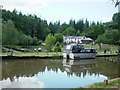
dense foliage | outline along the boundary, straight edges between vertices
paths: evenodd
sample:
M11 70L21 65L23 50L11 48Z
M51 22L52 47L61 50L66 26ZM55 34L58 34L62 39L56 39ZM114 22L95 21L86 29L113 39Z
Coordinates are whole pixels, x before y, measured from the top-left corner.
M55 44L54 51L57 52L61 52L62 51L61 48L60 42L58 42Z
M3 35L2 39L2 43L8 45L14 45L18 43L18 37L17 37L19 33L18 32L13 23L11 20L7 20L9 21L4 21L2 25L2 37Z
M23 15L22 13L15 10L12 12L4 10L2 10L2 26L3 30L2 37L3 38L2 43L4 45L24 45L22 46L31 45L38 45L40 40L41 41L44 42L44 40L48 46L47 42L50 42L51 40L45 40L49 37L53 37L52 39L54 38L55 42L53 43L52 44L54 44L57 42L63 43L62 42L62 35L70 35L81 36L83 35L91 38L95 40L97 44L98 43L102 43L115 44L119 44L120 46L120 13L115 13L113 16L112 21L104 23L98 22L97 23L93 22L92 23L90 22L86 19L85 21L81 19L81 20L76 21L72 19L70 20L68 24L66 23L60 23L60 21L54 22L56 23L51 22L48 24L49 23L45 20L43 20L35 15ZM49 49L50 47L46 47ZM50 43L50 46L52 45Z
M45 40L45 44L47 51L52 51L52 47L53 48L56 41L56 39L53 35L49 34L46 38Z
M101 43L102 42L106 44L113 44L113 43L117 45L118 44L120 43L120 32L116 29L117 30L112 29L114 30L106 30L104 34L100 35L99 36L97 40L96 41L97 43Z

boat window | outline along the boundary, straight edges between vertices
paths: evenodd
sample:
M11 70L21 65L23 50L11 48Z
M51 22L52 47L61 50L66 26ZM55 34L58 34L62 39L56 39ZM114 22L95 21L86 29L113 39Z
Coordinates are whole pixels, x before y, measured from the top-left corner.
M69 44L66 48L66 50L70 50L71 46Z
M85 52L91 52L91 50L89 49L85 49Z
M65 46L63 48L64 51L68 50L71 51L72 47L69 45Z
M92 50L91 48L91 52L94 52L93 48Z
M95 52L95 49L85 49L85 52Z
M95 48L94 50L93 48L91 52L96 52Z
M73 46L72 51L73 52L78 52L78 50L76 46Z
M73 46L72 51L75 52L81 52L81 51L83 47L79 45L75 45L77 46Z

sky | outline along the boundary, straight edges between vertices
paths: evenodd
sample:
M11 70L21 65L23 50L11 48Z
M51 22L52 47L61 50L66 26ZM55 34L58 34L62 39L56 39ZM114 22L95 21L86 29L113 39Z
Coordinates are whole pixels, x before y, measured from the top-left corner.
M53 22L60 21L62 23L66 22L67 24L71 18L76 21L77 21L81 19L86 20L87 17L87 20L92 22L93 21L98 22L96 21L103 22L107 22L112 20L112 18L113 14L117 12L117 8L115 8L114 4L109 0L0 0L0 5L2 5L4 10L5 9L11 11L13 11L15 8L18 12L22 12L22 14L30 15L28 14L36 15L42 19L44 19L48 21L49 22Z

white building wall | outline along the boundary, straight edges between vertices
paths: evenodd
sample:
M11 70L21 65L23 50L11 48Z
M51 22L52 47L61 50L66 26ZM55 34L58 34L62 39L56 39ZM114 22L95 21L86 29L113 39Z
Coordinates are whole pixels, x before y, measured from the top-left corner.
M79 37L75 36L76 37L72 36L63 36L63 42L66 43L64 42L69 43L73 42L76 43L82 43L83 38L84 39L88 39L87 40L91 38L86 38L85 36L81 37L77 36Z

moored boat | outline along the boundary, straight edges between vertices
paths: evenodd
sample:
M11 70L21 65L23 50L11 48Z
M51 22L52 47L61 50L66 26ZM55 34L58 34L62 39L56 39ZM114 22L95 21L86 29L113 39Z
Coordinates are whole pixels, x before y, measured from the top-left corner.
M71 45L66 45L64 48L63 54L63 58L70 59L84 59L91 58L95 58L96 54L96 49L94 48L84 48L83 45L79 44L69 44Z

